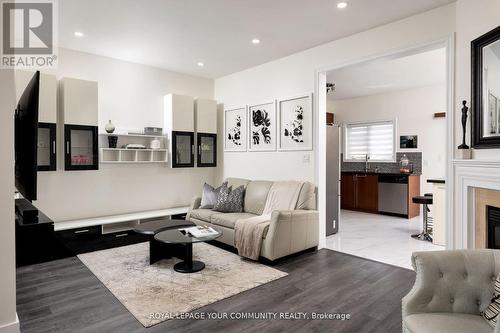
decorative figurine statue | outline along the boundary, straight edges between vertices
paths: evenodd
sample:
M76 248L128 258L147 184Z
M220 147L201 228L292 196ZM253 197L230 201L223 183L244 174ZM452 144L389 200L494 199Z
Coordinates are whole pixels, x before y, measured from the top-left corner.
M466 127L468 115L468 109L469 109L466 105L467 101L464 100L462 103L463 105L462 110L461 108L462 114L461 120L463 132L463 140L462 144L458 146L458 149L467 149L471 148L467 145L466 144Z

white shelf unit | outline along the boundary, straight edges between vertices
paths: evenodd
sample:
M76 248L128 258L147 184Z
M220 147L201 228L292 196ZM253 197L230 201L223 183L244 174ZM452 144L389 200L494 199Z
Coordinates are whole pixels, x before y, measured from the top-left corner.
M166 136L134 134L114 134L102 133L100 136L100 162L106 164L136 164L159 163L168 163L168 150L166 147ZM142 144L148 147L151 140L158 138L161 142L161 148L157 149L139 149L117 148L108 148L108 136L118 136L118 143L117 147L131 143Z
M125 231L133 229L136 225L160 218L180 214L184 214L189 211L189 207L176 207L172 208L148 211L131 213L109 216L83 219L57 222L54 225L54 230L58 231L95 226L100 225L102 229L103 234Z

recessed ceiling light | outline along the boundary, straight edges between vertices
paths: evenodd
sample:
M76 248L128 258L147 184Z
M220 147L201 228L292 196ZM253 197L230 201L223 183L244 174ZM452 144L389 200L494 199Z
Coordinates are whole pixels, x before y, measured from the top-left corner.
M347 3L345 2L340 2L337 4L337 8L342 9L346 8L347 7Z
M204 63L202 62L197 62L197 66L202 67L204 66Z
M252 38L252 43L255 44L259 44L260 43L260 39L256 38L254 38L253 40Z
M84 35L84 33L79 31L75 31L74 34L75 36L79 37L83 37Z

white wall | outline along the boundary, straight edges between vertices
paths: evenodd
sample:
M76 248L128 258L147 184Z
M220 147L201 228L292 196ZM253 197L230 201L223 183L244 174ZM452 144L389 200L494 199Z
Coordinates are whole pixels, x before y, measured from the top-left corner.
M457 143L462 141L461 116L461 104L462 100L467 100L470 107L471 93L471 41L500 25L500 0L457 0L456 5L456 56L455 60L456 64L455 83L455 132ZM473 158L477 159L500 160L500 149L482 149L473 151ZM470 146L470 117L469 119L469 127L467 133L467 142Z
M15 104L15 97L14 74L12 70L1 69L0 72L0 141L1 151L3 156L0 160L0 268L0 332L14 332L19 331L16 314L16 291L15 258L15 228L14 205L13 195L14 193L14 153L13 124Z
M315 71L327 67L331 67L363 60L370 57L446 38L455 31L455 8L452 4L434 10L332 42L243 71L220 78L215 80L215 98L229 107L261 102L280 97L300 94L314 91L315 83ZM315 180L315 157L317 146L317 141L313 152L263 153L250 152L244 153L222 152L223 147L219 144L220 160L225 167L220 169L219 179L231 176L264 179L277 179L290 178ZM311 163L303 163L303 156L311 153ZM219 133L224 133L220 121ZM323 121L325 115L320 115L319 120Z
M98 171L63 171L63 165L58 165L58 172L40 172L38 179L38 200L35 205L56 221L121 213L186 205L195 194L200 194L204 181L212 183L216 172L214 168L171 169L162 165L119 165L101 164ZM99 120L100 132L104 132L104 126L110 118L118 129L141 129L146 126L163 127L163 96L168 93L176 93L205 98L213 98L213 80L195 77L146 66L61 48L59 52L59 66L56 72L57 78L68 77L98 81L99 87Z
M380 94L332 101L328 101L328 109L335 114L335 123L344 124L352 122L397 119L396 147L398 152L422 152L423 159L422 164L421 193L432 192L432 184L427 184L426 179L433 178L444 178L446 173L446 118L433 118L434 112L444 112L446 108L446 85L434 85ZM418 149L399 149L399 135L418 135Z

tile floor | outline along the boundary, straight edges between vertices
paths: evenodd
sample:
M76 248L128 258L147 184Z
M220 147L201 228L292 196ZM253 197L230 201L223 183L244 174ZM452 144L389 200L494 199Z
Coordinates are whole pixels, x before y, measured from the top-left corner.
M401 218L343 210L342 209L340 219L340 229L338 234L327 237L326 247L333 250L350 254L357 256L406 268L412 269L411 262L411 253L417 251L444 250L444 246L438 246L431 243L417 240L410 237L411 234L420 232L422 224L420 216L409 220Z

